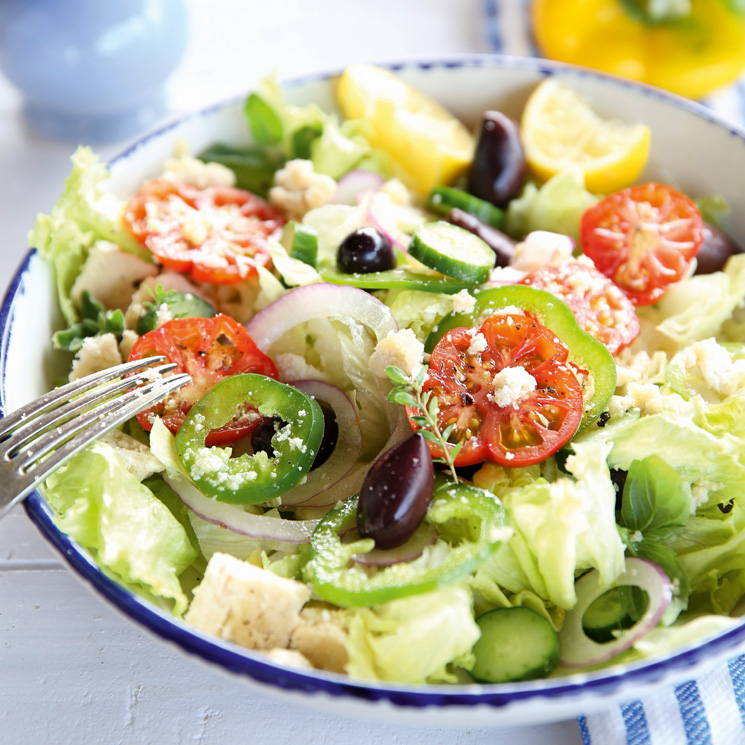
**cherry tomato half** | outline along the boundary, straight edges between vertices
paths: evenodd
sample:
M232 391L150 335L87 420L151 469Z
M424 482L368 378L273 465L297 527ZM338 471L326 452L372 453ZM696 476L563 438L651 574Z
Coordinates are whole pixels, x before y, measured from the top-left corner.
M237 188L213 187L202 189L160 178L146 182L128 203L123 216L124 224L132 235L152 252L164 266L180 272L188 272L195 281L223 284L235 284L257 273L257 266L267 266L270 261L267 238L284 225L284 219L276 210L254 194Z
M519 314L498 314L487 319L479 329L455 328L445 334L432 352L424 391L431 391L437 397L439 406L438 423L441 429L455 425L449 439L453 444L464 441L455 461L456 466L465 466L489 460L510 467L526 466L542 461L561 447L572 437L582 419L583 397L579 382L567 363L568 349L554 334L531 316ZM429 444L434 457L441 455L437 445ZM413 407L406 407L410 418L419 412Z
M154 355L163 355L177 366L171 374L186 372L192 376L192 382L181 388L150 408L137 415L138 422L147 431L151 430L154 417L159 416L171 432L176 433L190 409L217 383L223 379L241 373L258 373L274 379L279 378L275 365L256 345L244 327L228 316L220 314L211 318L191 318L175 319L140 337L133 346L129 359L134 360ZM225 445L247 436L262 420L255 409L246 405L245 411L224 426L209 433L206 443L209 446Z
M639 332L640 324L633 304L617 285L596 269L587 264L577 261L569 261L556 265L543 267L527 275L520 283L550 292L568 305L582 328L604 344L613 355L617 353L632 342Z
M648 305L659 299L670 285L680 280L687 274L703 240L704 235L702 218L698 209L692 200L668 186L655 183L649 183L632 187L608 196L584 212L581 222L581 243L583 252L592 259L598 269L617 284L627 295L635 305Z

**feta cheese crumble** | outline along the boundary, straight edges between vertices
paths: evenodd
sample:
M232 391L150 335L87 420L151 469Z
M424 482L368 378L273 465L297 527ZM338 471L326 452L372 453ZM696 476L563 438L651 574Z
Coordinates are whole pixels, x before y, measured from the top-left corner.
M492 380L492 389L487 395L487 399L495 403L500 407L504 408L510 406L514 408L530 393L536 389L537 385L535 378L521 366L503 368Z

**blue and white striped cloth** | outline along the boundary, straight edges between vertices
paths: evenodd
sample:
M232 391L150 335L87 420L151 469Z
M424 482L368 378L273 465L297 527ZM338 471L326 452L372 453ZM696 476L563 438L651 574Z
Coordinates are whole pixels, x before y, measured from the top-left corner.
M633 700L604 712L577 718L582 745L745 745L745 655L732 659L696 679L674 686L664 686L643 700ZM515 56L539 56L530 29L528 9L531 0L483 0L487 22L485 28L489 45L494 52ZM739 122L745 122L745 76L737 83L702 102L724 117Z

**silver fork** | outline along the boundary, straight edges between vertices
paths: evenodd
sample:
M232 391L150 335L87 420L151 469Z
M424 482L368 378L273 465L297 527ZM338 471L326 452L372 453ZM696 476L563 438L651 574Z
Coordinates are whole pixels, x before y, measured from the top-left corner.
M85 377L56 389L0 419L0 519L58 467L91 442L190 381L190 375L182 373L162 378L177 365L170 363L161 364L166 357L156 356L125 363Z

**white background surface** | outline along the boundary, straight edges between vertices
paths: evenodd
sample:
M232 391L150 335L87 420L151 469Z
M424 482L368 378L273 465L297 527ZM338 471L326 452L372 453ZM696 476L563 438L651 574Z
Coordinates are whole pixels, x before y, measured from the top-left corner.
M459 730L436 730L332 716L285 701L223 676L144 634L83 587L40 538L19 507L0 524L0 744L72 743L83 745L211 743L267 743L285 745L396 743L439 745L506 743L513 745L576 745L580 740L576 722L505 730L472 730L465 720ZM194 109L250 89L259 76L274 70L283 78L342 66L355 61L379 61L489 50L482 32L482 4L477 0L377 0L371 4L354 0L190 0L191 38L187 54L169 84L170 115ZM75 143L50 142L30 132L22 122L20 95L0 76L0 286L7 286L26 249L25 236L39 211L47 212L60 192ZM122 149L126 142L96 148L105 159Z

